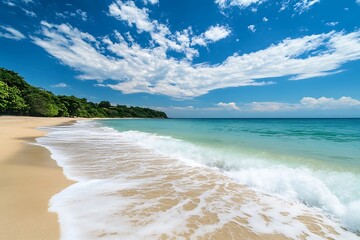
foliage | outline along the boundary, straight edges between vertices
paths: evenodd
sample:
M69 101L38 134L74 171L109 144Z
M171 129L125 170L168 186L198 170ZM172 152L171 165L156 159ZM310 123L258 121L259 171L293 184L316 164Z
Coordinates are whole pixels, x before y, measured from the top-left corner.
M24 81L24 79L15 72L2 68L0 68L0 114L37 116L52 117L56 116L61 117L82 117L89 118L94 117L105 118L122 118L126 117L135 118L167 118L166 114L163 112L141 107L128 107L124 105L120 105L112 106L109 101L102 101L99 103L88 102L85 98L78 98L74 96L57 96L43 89L34 87Z

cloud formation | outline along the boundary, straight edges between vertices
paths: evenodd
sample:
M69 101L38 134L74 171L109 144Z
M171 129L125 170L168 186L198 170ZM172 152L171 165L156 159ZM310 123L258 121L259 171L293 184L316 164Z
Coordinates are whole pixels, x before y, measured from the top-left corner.
M338 99L325 97L316 98L310 97L303 97L299 102L295 104L274 102L255 102L245 105L244 109L247 109L247 111L264 112L290 111L301 110L328 110L343 109L347 109L356 107L359 108L360 106L360 101L352 98L343 96Z
M300 14L304 12L309 10L313 5L320 2L320 0L302 0L295 3L294 8L295 6L294 10L300 13Z
M159 3L159 0L143 0L144 4L150 4L154 5Z
M247 7L253 4L259 4L265 1L263 0L215 0L215 3L219 5L219 7L224 8L235 6L237 6L243 8Z
M177 48L169 43L160 43L148 48L144 48L134 42L129 42L128 38L115 31L115 38L105 37L100 41L93 36L67 24L58 25L42 22L42 32L40 36L32 37L34 43L43 48L50 54L58 59L64 64L69 66L80 72L80 79L101 81L109 79L117 81L119 83L104 85L126 93L137 93L141 92L153 94L161 94L177 98L191 98L205 94L212 90L229 87L254 86L264 85L274 83L260 80L264 78L290 76L292 80L298 80L327 75L341 71L340 66L347 62L360 59L360 30L351 33L337 32L306 36L293 39L286 39L277 44L256 52L240 55L234 54L221 63L215 65L201 64L193 65L186 57L182 59L175 59L167 54L168 48ZM178 32L177 37L185 39L180 47L181 51L192 51L188 44L186 33L182 34ZM103 48L116 56L104 54Z
M146 32L150 35L152 45L159 45L153 47L160 47L165 51L174 51L184 53L187 59L191 60L198 55L198 51L192 47L198 45L203 46L207 46L208 44L216 42L229 36L231 32L227 27L218 25L209 27L205 32L195 36L190 26L189 28L173 33L166 24L159 23L157 20L151 20L148 14L149 10L146 8L141 9L137 7L133 1L123 2L119 0L109 5L109 14L119 20L127 23L129 27L135 26L139 33Z
M216 105L219 106L221 108L228 110L240 110L240 109L236 104L235 102L231 102L227 103L220 102Z
M249 25L248 28L250 31L254 33L256 30L255 25Z
M67 11L59 12L55 12L55 15L59 18L67 19L71 17L76 17L80 19L85 22L89 19L88 18L87 12L80 10L82 9L77 9L76 11L72 12Z
M255 5L259 5L264 3L271 2L272 1L262 0L215 0L215 3L222 9L228 8L231 7L238 7L242 9L249 7ZM300 0L292 1L288 0L285 0L281 1L281 6L280 11L282 11L288 8L292 3L292 9L300 14L301 14L306 11L307 11L315 4L320 2L320 0ZM251 7L251 11L256 12L257 8Z
M2 37L18 41L26 38L24 34L23 34L19 31L9 26L1 26L0 24L0 37Z
M227 37L231 32L229 29L223 26L215 25L217 26L212 26L204 33L204 37L208 40L215 42L216 42Z
M50 87L57 88L66 88L69 86L65 83L57 83L59 84L55 84Z

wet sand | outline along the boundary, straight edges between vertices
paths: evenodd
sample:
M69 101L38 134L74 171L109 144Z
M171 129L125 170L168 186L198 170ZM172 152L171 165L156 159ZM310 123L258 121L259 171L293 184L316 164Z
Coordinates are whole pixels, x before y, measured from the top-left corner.
M48 126L71 123L74 119L66 118L45 118L23 117L9 117L5 116L0 118L0 144L1 148L0 153L0 238L9 240L16 239L59 239L60 235L58 220L56 214L48 212L48 201L54 195L73 183L64 177L61 167L57 166L55 161L51 159L49 151L43 147L27 144L34 141L36 137L42 136L46 133L35 129L41 126Z

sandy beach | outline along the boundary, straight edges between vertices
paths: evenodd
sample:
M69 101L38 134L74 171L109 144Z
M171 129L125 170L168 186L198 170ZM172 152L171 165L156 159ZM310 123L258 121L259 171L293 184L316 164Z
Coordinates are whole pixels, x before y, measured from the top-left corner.
M66 125L71 124L73 119L59 118L0 117L0 145L2 146L0 160L0 239L60 239L60 225L63 239L90 239L118 237L118 239L191 239L237 239L241 236L245 239L313 239L311 237L329 239L356 239L358 238L335 225L323 215L291 202L284 201L265 194L257 193L245 186L232 182L225 176L213 170L185 165L178 161L157 155L147 150L117 139L115 147L110 130L101 129L95 134L96 127L92 126L92 134L88 141L83 138L83 130L90 127L83 122L84 129L80 125L62 128L62 137L57 136L63 149L73 157L67 161L74 161L80 170L71 172L85 175L85 180L74 183L65 178L63 171L50 156L50 152L45 148L30 144L36 138L42 136L46 133L35 129L41 126ZM48 211L50 197L53 213ZM111 144L112 151L109 155L107 144ZM168 219L166 228L163 224L164 219ZM80 130L81 135L75 135Z
M48 212L48 201L52 196L73 183L66 179L62 172L61 168L57 166L55 161L51 159L49 151L43 147L27 144L46 133L36 129L37 127L64 124L69 124L74 119L66 118L45 118L23 117L0 117L0 144L1 148L0 163L0 238L9 240L16 239L59 239L60 234L57 214Z

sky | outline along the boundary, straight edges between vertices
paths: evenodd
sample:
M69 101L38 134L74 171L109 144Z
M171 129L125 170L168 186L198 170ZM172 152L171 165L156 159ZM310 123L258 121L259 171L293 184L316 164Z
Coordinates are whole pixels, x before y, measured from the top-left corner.
M17 72L31 84L61 95L73 95L94 102L106 100L116 104L148 107L164 111L171 117L216 117L220 118L243 117L360 117L360 0L183 0L179 1L167 0L78 0L74 1L16 0L0 0L0 66Z

